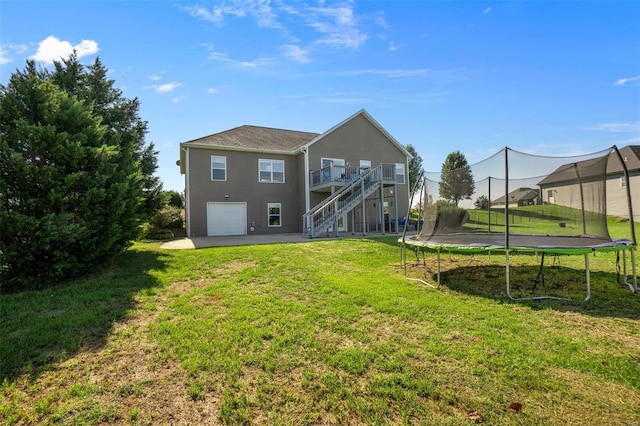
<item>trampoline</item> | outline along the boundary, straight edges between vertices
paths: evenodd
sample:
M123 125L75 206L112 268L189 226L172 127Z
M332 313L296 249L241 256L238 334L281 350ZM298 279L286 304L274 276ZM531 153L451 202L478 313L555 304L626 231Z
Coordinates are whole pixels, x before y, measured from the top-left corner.
M435 253L437 262L436 285L414 278L433 287L441 286L441 253L505 255L506 295L513 300L536 299L559 299L560 297L546 295L514 297L511 292L509 255L520 253L529 253L541 258L536 285L541 277L544 285L544 262L547 255L584 255L586 282L586 302L591 298L591 284L589 256L598 253L615 252L618 265L622 253L623 281L634 294L638 291L635 253L636 247L632 194L629 184L616 196L612 187L611 176L623 176L629 182L628 170L620 152L615 146L607 150L578 157L547 157L530 155L505 148L497 154L471 166L464 164L460 168L436 173L422 172L419 180L418 223L424 223L415 235L408 235L408 221L399 240L401 248L401 261L407 274L407 251L414 251L417 262L421 253L426 268L425 252ZM616 200L618 212L623 201L628 216L617 219L629 222L629 238L611 238L607 223L607 198ZM515 175L508 170L514 163L518 165ZM630 260L631 268L627 270L627 256ZM499 177L492 176L496 171L503 175Z

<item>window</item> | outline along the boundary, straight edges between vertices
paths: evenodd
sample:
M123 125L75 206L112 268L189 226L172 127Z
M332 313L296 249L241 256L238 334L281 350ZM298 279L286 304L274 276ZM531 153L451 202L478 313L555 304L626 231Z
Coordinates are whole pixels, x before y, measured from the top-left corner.
M548 191L547 195L548 199L552 199L554 195L554 191L552 190L548 190Z
M344 159L330 158L321 158L321 164L323 176L323 181L338 181L344 179L345 175L345 164L346 164Z
M259 182L272 183L284 183L285 179L284 176L284 160L259 159Z
M281 212L281 203L268 203L268 227L282 227Z
M226 181L226 156L211 156L211 166L212 170L211 175L211 181Z
M371 168L371 161L369 160L360 160L359 168L359 172L362 173L368 172Z
M404 184L405 182L405 165L402 163L396 163L395 165L396 181L397 183Z
M622 188L626 188L626 180L625 176L622 176L620 179L620 187Z

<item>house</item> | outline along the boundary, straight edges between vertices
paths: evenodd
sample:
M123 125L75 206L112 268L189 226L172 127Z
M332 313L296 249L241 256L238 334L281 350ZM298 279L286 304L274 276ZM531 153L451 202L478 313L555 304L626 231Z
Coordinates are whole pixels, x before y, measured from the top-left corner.
M523 187L524 188L519 188L513 191L508 194L508 199L509 207L519 207L539 204L540 200L539 193L538 189ZM505 203L505 197L501 196L491 202L491 207L504 207Z
M302 233L311 238L328 234L337 235L339 231L355 232L392 231L392 225L407 214L409 198L408 162L412 155L363 109L322 134L246 125L185 142L180 144L180 170L185 176L186 231L189 237L204 236L282 233Z
M601 185L602 177L595 175L598 168L596 164L600 159L587 160L574 164L567 164L558 168L538 183L541 189L542 201L546 204L557 204L577 208L581 207L579 197L574 197L579 190L575 177L575 167L588 171L580 177L583 183L583 191L590 191L593 195L599 191L602 195L588 197L583 200L585 211L601 211L597 203L606 202L606 210L609 215L629 218L629 207L627 191L631 194L631 203L633 210L634 221L640 221L640 145L633 145L618 149L628 173L629 181L627 181L622 163L615 152L610 153L606 160L605 185ZM594 176L590 176L588 170L593 169Z

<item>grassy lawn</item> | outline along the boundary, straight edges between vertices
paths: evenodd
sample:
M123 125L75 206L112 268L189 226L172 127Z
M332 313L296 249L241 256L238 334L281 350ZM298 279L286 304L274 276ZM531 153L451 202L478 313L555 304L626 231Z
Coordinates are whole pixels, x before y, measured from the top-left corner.
M0 309L2 326L0 419L6 424L355 424L638 425L640 413L640 297L616 282L615 254L599 254L591 259L593 295L589 304L558 301L512 302L504 297L501 256L448 256L443 259L443 285L438 291L405 278L395 235L376 239L338 240L178 251L160 250L157 244L137 244L98 275L44 291L2 295ZM548 290L579 291L584 280L582 256L559 258L563 268L549 268ZM515 280L524 288L528 275L537 273L537 260L532 256L513 256ZM409 276L433 278L434 259L428 255L426 273L421 264L409 267Z

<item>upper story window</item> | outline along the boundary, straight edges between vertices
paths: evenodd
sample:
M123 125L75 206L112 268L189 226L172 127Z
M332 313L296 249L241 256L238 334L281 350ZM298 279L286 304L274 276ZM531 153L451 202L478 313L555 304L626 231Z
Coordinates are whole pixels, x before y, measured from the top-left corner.
M404 184L405 182L405 165L402 163L396 163L395 165L396 181L397 183Z
M226 156L211 156L211 181L227 181L226 170Z
M259 182L272 183L284 183L285 179L284 160L259 159Z
M359 172L362 173L368 172L371 168L371 161L369 160L360 160L359 167Z

